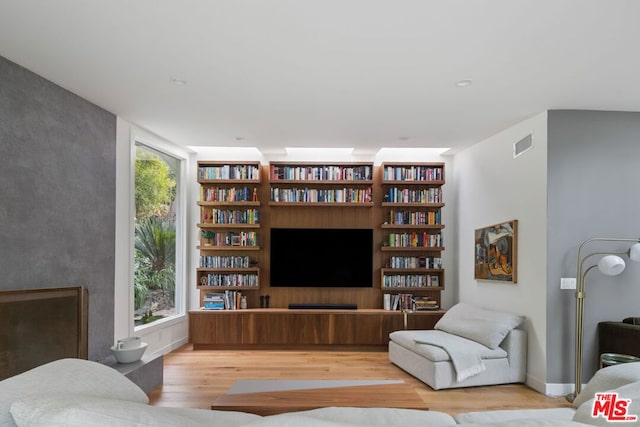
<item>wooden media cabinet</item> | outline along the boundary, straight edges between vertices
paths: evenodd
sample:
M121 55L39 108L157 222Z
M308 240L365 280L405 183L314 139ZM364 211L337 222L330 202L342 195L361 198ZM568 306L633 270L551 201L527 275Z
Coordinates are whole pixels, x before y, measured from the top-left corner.
M189 312L189 339L195 349L230 348L293 348L307 346L375 346L387 349L389 332L404 329L433 329L434 325L443 315L444 311L424 311L404 312L379 309L330 310L288 309L271 308L267 309L223 310L193 310Z

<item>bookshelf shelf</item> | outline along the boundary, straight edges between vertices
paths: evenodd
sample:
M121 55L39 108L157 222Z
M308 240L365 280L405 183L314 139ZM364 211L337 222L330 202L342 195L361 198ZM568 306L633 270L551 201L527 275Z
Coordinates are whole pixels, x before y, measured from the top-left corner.
M252 291L261 289L259 286L203 286L201 285L196 287L198 290L206 292L234 291L242 291L247 290Z
M269 182L278 184L305 185L323 185L334 186L338 184L343 185L347 184L350 185L361 185L365 186L374 184L372 180L311 180L279 179L274 179Z
M436 224L432 225L426 224L385 224L380 225L382 229L413 229L411 230L418 229L436 229L440 230L446 227L442 224Z
M200 228L215 229L223 229L227 228L234 229L241 229L260 228L260 224L241 224L219 223L199 223L196 225Z
M384 273L392 274L415 273L441 273L445 270L442 269L430 268L383 268L380 270Z
M206 206L210 207L221 206L237 206L254 207L258 207L261 205L259 201L198 201L197 204L199 206Z
M260 251L262 247L258 246L209 246L203 245L205 246L197 246L197 249L201 251Z
M222 184L257 184L261 183L259 179L198 179L198 183L203 184L217 184L215 185Z
M372 203L344 202L269 202L269 206L278 207L289 206L312 206L335 207L372 207L375 205Z
M390 291L406 293L414 292L435 291L441 291L445 289L443 287L429 286L402 287L398 286L386 286L388 287L382 286L383 291Z
M444 180L386 180L386 179L382 182L387 185L411 186L415 185L420 186L441 186L445 183Z
M381 205L383 207L406 207L429 208L436 209L444 207L446 205L443 203L417 203L419 202L413 203L391 202L382 202Z
M398 247L382 246L380 251L387 252L440 252L446 249L443 247L420 247L422 246L414 247Z

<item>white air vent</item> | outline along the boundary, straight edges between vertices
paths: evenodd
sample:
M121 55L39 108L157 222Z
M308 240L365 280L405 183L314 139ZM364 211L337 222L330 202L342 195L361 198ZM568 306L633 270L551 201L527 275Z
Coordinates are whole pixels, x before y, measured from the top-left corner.
M513 144L513 154L514 158L516 158L532 148L533 148L532 134L530 134Z

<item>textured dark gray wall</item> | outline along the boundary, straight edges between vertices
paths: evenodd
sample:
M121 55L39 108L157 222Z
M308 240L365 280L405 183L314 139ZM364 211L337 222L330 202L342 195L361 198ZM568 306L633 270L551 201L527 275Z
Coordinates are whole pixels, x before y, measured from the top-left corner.
M593 237L640 237L640 199L637 188L640 178L640 113L589 111L550 111L548 115L548 232L547 347L547 380L551 383L572 383L574 378L574 326L575 306L574 291L559 289L560 277L576 277L577 250L580 242ZM620 276L608 277L593 269L587 276L586 287L583 362L583 384L590 379L598 365L596 323L607 320L620 320L628 316L640 316L640 265L625 258L627 268ZM629 245L611 246L595 245L590 251L608 248L625 250Z
M83 285L89 289L89 359L98 360L109 355L113 339L114 308L115 193L116 116L9 61L0 56L0 266L2 290L58 287Z

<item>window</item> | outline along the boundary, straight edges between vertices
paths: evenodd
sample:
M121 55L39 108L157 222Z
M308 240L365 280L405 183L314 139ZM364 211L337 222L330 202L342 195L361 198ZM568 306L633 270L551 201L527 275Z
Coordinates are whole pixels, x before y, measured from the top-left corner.
M136 141L135 154L135 208L133 250L134 321L135 327L150 324L162 319L178 315L183 311L181 307L183 287L182 273L183 247L180 243L184 227L180 226L184 219L181 211L180 200L181 188L180 183L182 160L167 153Z

